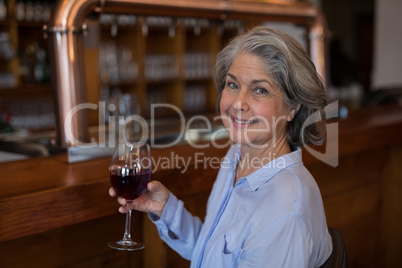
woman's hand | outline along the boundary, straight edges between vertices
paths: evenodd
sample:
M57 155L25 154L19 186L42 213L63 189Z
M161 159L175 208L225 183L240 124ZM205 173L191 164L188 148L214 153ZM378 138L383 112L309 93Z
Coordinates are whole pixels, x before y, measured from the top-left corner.
M167 188L163 184L158 181L152 181L147 184L147 191L139 197L133 201L132 208L136 210L146 212L150 212L160 217L161 217L163 209L167 202L170 194ZM124 213L126 212L126 206L127 200L118 196L118 202L122 205L119 209L119 212ZM117 195L113 188L109 188L109 195L113 197Z

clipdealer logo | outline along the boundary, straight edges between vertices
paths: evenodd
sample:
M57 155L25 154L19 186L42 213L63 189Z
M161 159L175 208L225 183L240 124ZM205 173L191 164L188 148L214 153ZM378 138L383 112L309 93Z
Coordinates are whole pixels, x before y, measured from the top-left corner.
M151 115L148 121L139 115L121 116L110 115L108 119L108 129L105 121L101 115L105 115L107 111L113 111L116 107L112 104L106 109L105 102L99 102L99 105L92 103L79 104L71 109L66 116L64 123L65 134L67 139L72 146L89 148L100 147L114 147L119 139L126 140L129 144L129 140L126 134L126 130L129 125L137 125L141 131L137 139L140 143L149 142L152 148L168 148L176 145L184 140L191 146L198 149L211 147L220 148L228 147L233 143L228 139L226 143L222 143L221 139L227 132L226 128L213 129L210 119L202 115L197 115L192 117L186 122L184 114L178 107L167 103L151 104ZM307 118L303 124L301 129L302 135L303 147L312 155L319 160L330 166L337 167L339 163L339 126L338 122L326 123L325 153L323 153L304 143L304 129L310 125L321 121L337 118L339 114L338 109L339 109L338 100L327 105L324 109L325 118L322 118L322 111L318 111ZM87 109L98 110L99 114L99 135L98 140L106 142L95 142L85 143L80 141L75 138L71 127L73 117L79 110ZM176 112L180 119L180 131L174 140L169 143L161 144L157 144L155 140L155 108L171 109ZM262 129L254 129L249 132L271 132L273 139L273 145L275 146L276 137L275 128L278 122L284 118L273 119L271 125L265 118L265 127ZM191 137L194 133L198 134L203 133L209 135L209 143L195 143ZM212 119L216 122L225 120L230 123L229 128L233 127L230 119L221 116L217 116ZM196 121L202 122L205 128L191 128L192 123ZM245 134L245 138L248 143L255 148L267 145L259 145L253 144L248 138L246 129Z

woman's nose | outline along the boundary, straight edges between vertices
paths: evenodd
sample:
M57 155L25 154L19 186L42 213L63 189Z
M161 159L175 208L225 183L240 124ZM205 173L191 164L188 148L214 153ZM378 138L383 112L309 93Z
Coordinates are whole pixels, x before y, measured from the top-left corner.
M235 110L242 111L248 111L249 109L249 107L246 94L242 93L239 93L237 97L234 102L233 107Z

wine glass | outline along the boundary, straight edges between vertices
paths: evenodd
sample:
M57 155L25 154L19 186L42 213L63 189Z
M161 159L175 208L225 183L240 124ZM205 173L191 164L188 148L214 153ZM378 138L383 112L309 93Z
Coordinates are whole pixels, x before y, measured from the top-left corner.
M133 201L135 199L142 195L147 190L147 184L151 178L152 167L151 160L150 147L147 143L139 142L130 143L126 141L119 141L114 151L109 169L111 185L119 196L127 200L127 208L125 230L123 238L120 241L108 243L109 247L120 250L127 250L132 251L145 248L143 244L132 240L130 231L131 221L131 213Z

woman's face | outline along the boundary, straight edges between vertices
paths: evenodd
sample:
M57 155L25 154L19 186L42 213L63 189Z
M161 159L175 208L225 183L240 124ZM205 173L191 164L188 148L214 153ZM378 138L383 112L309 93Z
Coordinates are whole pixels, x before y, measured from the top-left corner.
M275 84L273 79L266 72L262 62L259 57L251 54L241 53L234 60L227 74L224 88L222 94L220 104L220 110L223 123L226 129L229 131L230 137L235 143L257 147L263 145L276 146L278 141L283 141L286 135L286 126L288 121L292 120L295 111L287 106L284 101L284 95L281 89Z

